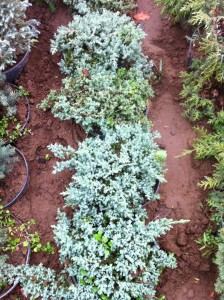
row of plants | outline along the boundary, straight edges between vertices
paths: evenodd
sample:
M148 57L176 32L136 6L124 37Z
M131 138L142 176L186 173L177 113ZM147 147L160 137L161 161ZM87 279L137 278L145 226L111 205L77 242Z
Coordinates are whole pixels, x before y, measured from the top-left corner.
M3 0L0 4L0 73L0 143L1 147L0 149L1 171L1 179L3 179L8 171L11 170L10 164L14 161L13 155L16 151L8 144L22 134L23 126L16 120L17 104L21 97L21 93L16 88L16 87L6 83L7 79L6 75L1 72L5 71L17 62L17 58L30 50L33 43L39 32L36 28L40 23L36 20L26 20L25 10L31 5L28 0L20 1Z
M181 76L183 79L183 88L180 95L184 100L183 105L185 109L183 114L194 122L204 119L207 123L206 127L196 126L195 129L199 136L194 140L193 149L189 151L185 151L185 154L194 153L196 159L211 159L215 160L214 168L212 176L206 176L198 185L202 188L210 190L207 201L213 213L212 219L217 224L218 232L218 236L211 238L212 231L209 227L205 235L210 236L212 243L206 245L217 251L217 257L215 261L218 265L219 271L219 277L216 286L217 292L221 294L222 299L224 299L224 285L223 252L224 242L223 235L224 221L223 217L224 211L224 139L223 124L224 126L223 95L224 65L224 20L223 16L224 10L224 2L214 0L206 1L196 0L184 1L158 0L158 2L164 5L164 11L167 11L177 22L183 20L191 27L192 35L189 39L190 43L190 50L193 61L188 72L182 72Z
M11 200L0 199L1 203L0 208L0 268L4 268L8 261L14 260L14 264L29 264L31 252L36 252L40 251L49 252L53 254L54 250L50 243L42 244L39 233L34 230L35 221L31 220L26 222L21 221L18 217L12 214L7 208L11 206L17 201L23 197L28 187L29 177L29 170L27 160L21 151L15 147L16 140L30 130L27 127L30 115L30 108L28 94L22 87L18 87L10 82L15 82L23 67L34 41L39 33L36 28L40 24L35 20L26 20L25 10L31 5L28 0L20 1L14 1L8 0L0 2L0 100L0 181L6 180L6 176L15 168L18 161L22 160L24 166L25 178L24 182L19 192ZM15 282L10 286L0 275L0 299L7 297L9 293L13 291L19 282ZM26 107L26 115L23 116L18 113L18 104L23 102ZM18 56L25 53L25 57L18 63ZM3 184L1 187L1 192L8 187ZM15 182L9 177L6 181L12 180L11 185ZM16 261L15 257L22 261ZM6 69L12 67L11 69Z
M72 180L64 193L66 206L72 208L73 213L58 212L57 223L53 228L63 270L58 274L54 271L41 265L37 266L20 265L16 267L5 262L0 267L0 279L9 284L20 282L24 295L45 300L52 299L82 299L139 300L155 298L155 286L164 267L174 268L176 264L174 256L163 251L155 240L179 222L164 218L148 221L145 206L146 201L153 201L159 197L155 192L156 181L164 181L164 162L167 154L153 141L160 134L151 132L150 125L144 112L149 98L154 95L149 81L153 74L153 63L142 54L141 43L145 33L129 17L121 15L117 10L123 12L134 6L130 0L89 1L63 1L68 4L74 13L73 21L67 26L60 26L51 45L51 53L60 52L62 56L60 64L62 72L67 75L63 82L63 87L58 91L51 91L47 98L38 106L43 109L51 109L54 115L62 120L71 119L81 124L88 134L88 138L80 144L77 151L70 146L50 145L49 148L61 161L56 164L54 172L60 172L67 168L74 173Z

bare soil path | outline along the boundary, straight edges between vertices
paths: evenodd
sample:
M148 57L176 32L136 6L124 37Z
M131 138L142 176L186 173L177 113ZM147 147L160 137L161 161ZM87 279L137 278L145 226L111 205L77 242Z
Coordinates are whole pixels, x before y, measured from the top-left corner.
M160 15L161 8L154 4L153 0L138 0L138 11L143 11L150 14L150 19L140 23L147 34L143 44L144 52L158 64L161 59L163 63L162 80L154 86L155 94L155 98L150 110L150 118L153 122L154 128L161 133L161 139L159 142L167 151L167 170L166 177L167 183L162 184L160 189L161 199L155 211L155 215L170 217L176 219L189 219L190 223L175 228L161 241L161 245L167 250L175 253L178 263L177 269L165 271L161 278L158 290L160 295L165 295L167 300L185 300L189 299L206 300L213 299L214 284L216 276L215 269L210 260L202 257L195 240L202 235L208 224L208 219L204 211L201 207L201 203L205 200L206 194L196 186L202 177L211 173L211 166L209 162L204 162L194 161L191 156L177 157L185 149L189 149L195 136L195 133L189 121L181 116L182 110L180 102L179 94L181 90L181 81L179 78L180 71L186 70L186 65L187 43L185 37L186 33L177 25L175 27L169 19Z

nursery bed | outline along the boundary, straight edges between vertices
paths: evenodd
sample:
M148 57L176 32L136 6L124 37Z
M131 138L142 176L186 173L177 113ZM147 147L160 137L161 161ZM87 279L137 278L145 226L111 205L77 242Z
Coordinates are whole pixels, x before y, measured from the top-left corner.
M211 165L207 162L195 162L191 156L176 158L184 148L189 148L195 134L190 123L180 115L182 110L180 105L179 94L182 85L178 77L179 72L186 69L185 61L188 47L185 37L187 33L175 26L165 17L160 17L160 9L151 1L138 0L139 10L150 14L149 20L140 22L142 26L148 35L145 40L143 46L144 52L158 64L161 59L163 63L162 80L154 86L155 98L150 110L150 116L156 129L161 133L162 138L159 142L168 152L167 165L168 171L166 175L167 182L160 185L161 198L160 203L154 203L147 208L153 208L154 214L149 213L150 219L163 216L178 219L189 219L191 223L175 227L160 243L165 250L174 252L177 257L178 265L177 269L165 271L161 277L158 289L158 295L165 295L167 300L181 300L192 299L203 300L212 299L216 274L210 260L202 257L195 240L204 232L209 220L200 204L205 200L205 193L196 187L196 183L205 175L211 173ZM18 148L22 150L28 160L30 172L30 186L22 201L15 204L12 209L23 221L32 218L36 220L37 228L43 241L54 242L51 225L55 223L57 208L62 208L64 203L61 193L68 183L72 173L68 171L52 175L52 170L56 159L45 160L46 154L50 154L46 147L52 143L68 144L75 148L86 136L79 125L74 126L72 121L60 121L54 118L50 112L43 112L35 107L47 95L50 89L60 89L62 76L57 65L60 56L50 54L50 40L59 25L67 23L72 19L66 7L58 2L57 9L53 14L46 6L33 6L28 13L28 17L38 19L41 23L39 41L33 49L24 72L19 82L30 93L31 113L30 128L32 133L27 135L18 142ZM32 255L31 263L36 264L40 262L59 271L60 267L56 248L55 255L39 253ZM25 300L19 288L16 292L6 299L14 300L18 297Z

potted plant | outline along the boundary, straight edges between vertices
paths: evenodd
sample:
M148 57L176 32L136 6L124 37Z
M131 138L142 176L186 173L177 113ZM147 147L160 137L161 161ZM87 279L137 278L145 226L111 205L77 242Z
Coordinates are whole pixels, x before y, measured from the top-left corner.
M101 8L105 8L112 11L119 11L123 13L124 13L136 7L137 6L134 2L133 0L83 0L63 0L66 4L70 6L71 9L76 11L81 14L84 14L88 12L93 10L97 10Z
M176 265L173 254L168 254L159 247L155 242L156 238L162 235L173 226L176 222L166 219L162 219L150 222L145 226L145 219L138 216L128 220L118 218L113 221L100 214L88 218L79 211L75 211L71 220L63 213L59 213L58 218L58 224L54 226L54 230L56 237L56 241L60 248L60 258L61 262L66 264L65 268L71 276L75 276L77 281L75 288L77 299L120 299L141 300L146 299L149 294L152 298L155 294L155 286L163 268L166 267L174 268Z
M54 253L54 250L50 243L42 244L40 240L39 233L32 230L32 226L35 225L35 221L31 220L26 222L22 222L19 218L13 215L7 210L5 210L1 205L0 210L0 242L1 246L0 251L0 270L1 270L10 265L10 271L8 274L11 279L8 281L1 271L0 272L0 299L1 299L10 293L18 284L19 280L12 281L13 271L18 267L23 266L27 267L30 261L31 251L36 252L42 251L43 252L48 252L52 254Z
M108 71L102 71L99 73L88 76L82 73L73 77L68 77L63 80L64 86L60 91L52 90L45 100L38 106L45 110L50 108L55 116L63 120L72 119L77 123L82 125L86 132L91 133L95 131L99 131L104 121L110 127L114 127L116 124L147 123L147 119L143 112L149 99L153 96L153 92L148 80L145 79L143 73L134 69L127 70L125 69L120 69L116 72Z
M27 53L21 63L16 67L11 70L5 71L5 74L7 78L7 81L14 82L20 73L26 62L28 58L28 53L39 32L36 28L39 24L39 23L36 19L26 20L26 16L25 12L27 8L31 5L28 0L21 1L21 0L16 1L10 0L2 0L0 3L0 16L1 20L0 25L0 71L6 70L7 67L12 65L16 63L18 56L22 54Z
M88 138L82 143L77 151L70 147L64 147L60 145L51 145L49 148L56 156L64 160L56 164L55 173L67 168L76 171L68 188L64 193L66 204L74 208L78 206L80 210L85 214L92 217L100 212L104 214L111 219L119 217L130 218L137 212L144 215L144 210L141 209L143 201L147 199L151 201L158 199L159 195L154 193L154 187L156 180L165 181L164 176L164 163L165 157L154 140L159 137L158 133L151 133L148 127L136 124L131 126L125 125L118 125L114 128L110 129L106 128L102 130L104 136L103 140L98 137L94 138Z
M31 246L29 236L25 228L31 225L29 223L25 224L15 216L10 214L9 210L3 210L3 207L0 207L0 243L1 247L0 256L0 266L4 265L8 259L14 260L14 263L27 264L30 262ZM1 299L10 294L17 286L19 282L15 282L10 285L0 277L0 299ZM20 260L19 262L15 262L16 259Z
M142 53L141 42L145 35L144 31L132 21L131 17L122 16L118 13L114 13L107 10L103 10L100 12L92 12L85 15L83 17L75 15L72 22L69 23L68 26L60 26L52 42L51 47L52 54L59 52L63 55L59 65L64 73L72 76L81 72L86 69L92 74L104 70L109 70L116 71L120 68L124 68L128 69L133 68L143 71L145 75L149 78L153 65L152 61L148 61L146 56Z
M10 145L3 145L3 143L0 143L0 162L1 160L0 169L0 180L2 180L5 176L6 174L12 170L12 166L14 162L15 164L16 159L15 154L15 149Z
M6 144L10 142L15 140L17 137L22 135L28 123L30 115L30 107L29 100L27 96L27 92L23 91L23 89L11 84L5 81L6 77L0 73L0 140ZM17 107L18 101L23 106L26 113L17 114Z

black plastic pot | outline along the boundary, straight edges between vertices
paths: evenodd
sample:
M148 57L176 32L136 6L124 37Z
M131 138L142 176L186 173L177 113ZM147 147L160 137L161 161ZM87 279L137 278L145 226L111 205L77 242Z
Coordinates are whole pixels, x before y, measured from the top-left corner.
M22 152L19 149L15 148L15 149L17 153L23 160L25 166L26 172L26 177L25 179L22 187L18 194L12 199L3 207L4 209L9 207L13 205L16 202L26 193L29 183L29 173L28 164L26 159Z
M153 189L154 193L157 193L159 189L160 183L161 182L157 179L156 178L156 182L154 186L153 185Z
M149 108L147 104L146 108L143 113L144 113L144 115L148 116L149 112Z
M8 295L18 286L19 282L18 282L5 289L4 291L0 292L0 299L2 299ZM30 261L31 251L31 246L29 242L28 241L28 246L27 251L25 264L27 264L28 265ZM20 219L13 215L11 215L15 220L21 224L22 224L22 221Z
M25 66L28 60L29 56L29 51L27 51L21 61L15 65L15 66L4 72L3 73L6 77L6 82L15 84L14 83L18 78Z

